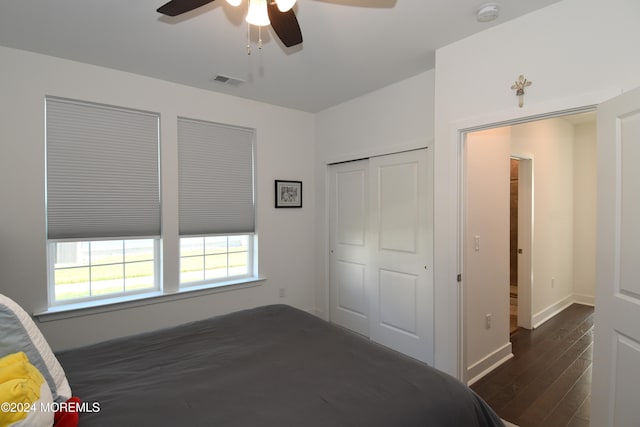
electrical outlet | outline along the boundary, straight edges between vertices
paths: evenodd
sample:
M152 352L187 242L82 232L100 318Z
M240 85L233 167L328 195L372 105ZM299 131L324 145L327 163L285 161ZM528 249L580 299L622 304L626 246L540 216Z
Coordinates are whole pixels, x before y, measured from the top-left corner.
M492 325L492 315L490 314L486 314L486 329L490 329Z
M555 288L555 279L553 276L551 279L551 288Z
M284 298L285 296L285 288L279 288L279 296L280 298Z

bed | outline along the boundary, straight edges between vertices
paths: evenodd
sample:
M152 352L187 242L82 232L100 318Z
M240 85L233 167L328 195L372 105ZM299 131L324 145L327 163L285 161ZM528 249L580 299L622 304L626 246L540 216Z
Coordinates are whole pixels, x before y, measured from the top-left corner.
M162 330L113 340L56 354L75 396L90 405L99 403L99 411L85 411L80 414L80 427L109 426L453 426L503 426L502 422L486 403L467 387L452 377L304 312L285 305L272 305L233 313Z

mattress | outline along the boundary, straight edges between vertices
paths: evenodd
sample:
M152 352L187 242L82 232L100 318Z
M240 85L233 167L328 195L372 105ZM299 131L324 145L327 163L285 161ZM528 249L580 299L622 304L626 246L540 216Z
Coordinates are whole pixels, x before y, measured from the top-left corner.
M98 411L80 413L80 427L103 426L443 426L461 427L503 426L501 420L481 398L455 378L300 310L284 305L271 305L229 314L153 332L113 340L57 354L75 395Z

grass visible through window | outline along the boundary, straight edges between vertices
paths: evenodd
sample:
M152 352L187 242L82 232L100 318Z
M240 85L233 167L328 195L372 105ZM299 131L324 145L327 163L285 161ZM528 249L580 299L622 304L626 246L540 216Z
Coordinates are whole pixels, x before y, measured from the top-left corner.
M58 242L52 244L55 255L55 262L53 268L55 301L62 302L99 296L118 295L156 288L156 252L154 239ZM180 238L180 284L192 284L205 281L214 281L251 274L250 245L250 235L232 236L211 236Z
M61 301L113 294L119 294L146 289L153 289L155 285L155 244L153 239L140 239L136 240L61 242L54 243L56 260L54 267L55 301Z
M250 236L246 235L232 236L210 236L181 238L180 265L180 284L220 280L231 277L246 275L250 273L249 266L249 240Z

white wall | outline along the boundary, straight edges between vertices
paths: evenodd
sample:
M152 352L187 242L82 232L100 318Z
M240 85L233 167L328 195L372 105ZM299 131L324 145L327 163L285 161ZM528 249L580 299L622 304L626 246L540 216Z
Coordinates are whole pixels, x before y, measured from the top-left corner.
M39 325L55 349L76 346L120 335L135 333L263 304L283 302L305 309L313 309L315 256L313 252L315 207L313 166L315 129L313 115L136 75L32 53L0 47L0 94L0 265L0 292L14 299L29 312L41 311L47 308L45 232L44 117L44 96L52 95L157 112L161 115L163 250L173 262L164 265L164 282L175 287L178 279L176 116L181 116L254 128L257 133L257 230L259 237L260 274L267 278L260 286L81 317L44 322ZM273 179L294 179L304 181L304 207L300 209L274 209ZM278 298L278 288L285 288L286 298Z
M513 126L511 144L512 153L533 159L533 188L532 285L531 300L534 328L569 302L573 302L574 230L574 126L562 118L527 123Z
M511 355L511 345L509 341L509 298L510 188L510 155L511 127L502 127L467 134L465 152L464 202L465 206L464 229L464 266L463 279L465 306L466 367L465 378L472 380L500 361ZM491 324L487 326L486 315L491 315Z
M316 160L315 171L317 211L316 226L319 236L316 242L317 264L316 295L316 308L319 315L325 318L329 317L328 246L329 231L327 214L328 210L326 190L327 182L327 165L331 163L356 159L430 146L433 138L434 70L426 72L318 113L316 117Z
M455 279L458 272L459 245L458 240L458 192L460 156L459 130L554 111L596 104L625 90L640 86L640 57L635 54L640 36L640 28L637 24L640 13L640 3L636 0L611 0L604 5L601 0L564 0L558 3L492 28L438 50L436 54L435 87L435 155L434 161L435 231L435 366L457 376L461 373L458 330L460 318L459 291ZM534 83L527 90L524 108L517 108L517 99L510 87L521 73Z
M434 83L434 69L410 78L317 113L317 154L320 162L335 162L355 159L427 146L433 139Z
M593 304L595 299L596 255L596 195L597 164L596 150L597 130L595 122L580 124L575 127L574 164L574 264L573 268L574 274L574 296L576 300L588 304Z

